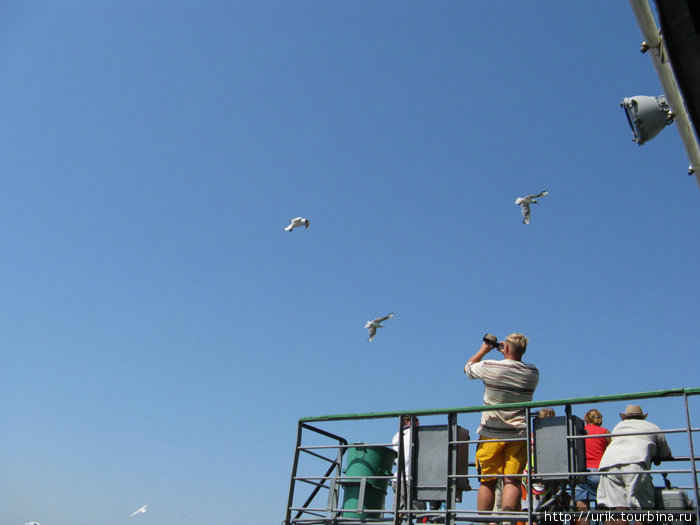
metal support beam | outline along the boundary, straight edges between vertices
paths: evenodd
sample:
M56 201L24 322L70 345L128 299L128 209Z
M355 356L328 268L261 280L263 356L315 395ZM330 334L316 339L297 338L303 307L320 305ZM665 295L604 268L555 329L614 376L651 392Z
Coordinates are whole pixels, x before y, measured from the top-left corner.
M450 443L448 450L448 478L446 486L446 508L445 521L446 525L455 525L455 514L449 510L456 508L456 492L457 480L452 476L457 474L458 448L460 446L452 443L458 440L457 419L457 414L451 412L448 416L448 443Z
M663 38L653 16L647 0L629 0L644 40L643 49L648 50L667 99L675 116L675 122L690 161L689 174L694 174L697 182L700 187L700 147L686 108L683 96L679 88L667 54Z
M698 474L694 449L693 433L692 428L688 403L688 396L687 393L684 397L684 404L686 416L689 444L689 457L692 458L691 465L693 488L693 496L695 507L696 523L700 523L700 493L698 485Z
M297 474L302 436L302 429L304 425L301 421L298 424L294 458L290 483L290 489L288 499L287 510L284 525L291 525L291 509L293 505L294 496L295 480Z

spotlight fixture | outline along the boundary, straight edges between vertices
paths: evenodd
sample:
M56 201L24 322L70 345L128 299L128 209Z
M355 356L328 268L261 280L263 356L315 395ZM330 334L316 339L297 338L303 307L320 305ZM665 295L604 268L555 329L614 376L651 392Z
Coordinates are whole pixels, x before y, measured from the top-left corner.
M661 95L656 97L648 96L636 96L623 99L621 106L625 111L629 125L634 134L633 142L637 143L641 146L659 134L662 129L673 122L674 116L666 100L665 96Z

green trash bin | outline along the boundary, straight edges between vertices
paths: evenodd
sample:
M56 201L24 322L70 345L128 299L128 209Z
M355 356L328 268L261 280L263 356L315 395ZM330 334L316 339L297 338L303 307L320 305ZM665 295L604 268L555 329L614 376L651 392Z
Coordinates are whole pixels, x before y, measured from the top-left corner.
M342 482L344 490L342 517L364 518L380 517L381 512L375 512L383 510L388 486L390 479L366 479L365 491L362 512L357 512L361 484L361 480L347 480ZM346 476L357 476L361 477L374 476L390 476L396 453L393 448L380 446L371 446L369 447L349 447L346 452L346 465L344 472ZM352 445L362 445L362 443L355 443Z

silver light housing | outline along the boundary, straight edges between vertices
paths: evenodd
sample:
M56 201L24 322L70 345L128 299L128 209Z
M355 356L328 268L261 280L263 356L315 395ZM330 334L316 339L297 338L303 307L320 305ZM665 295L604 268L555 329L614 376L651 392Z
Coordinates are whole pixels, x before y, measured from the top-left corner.
M629 125L634 134L633 141L641 145L646 143L660 133L663 128L673 122L674 116L666 100L665 96L661 95L656 97L648 96L637 96L626 98L622 101L621 106L625 111Z

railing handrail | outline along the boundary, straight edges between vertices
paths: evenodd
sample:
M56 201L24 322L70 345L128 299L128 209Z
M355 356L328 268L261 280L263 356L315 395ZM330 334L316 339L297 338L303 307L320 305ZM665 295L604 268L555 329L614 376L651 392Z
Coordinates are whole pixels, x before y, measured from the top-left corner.
M435 487L421 485L421 489L438 488L447 508L437 512L451 525L467 521L485 522L499 521L500 514L456 507L463 489L458 483L460 479L479 479L479 473L457 473L457 445L478 443L467 436L458 436L457 414L520 408L528 421L524 436L502 441L532 440L534 431L530 421L541 407L566 406L566 435L562 436L559 428L557 436L567 442L567 460L553 468L560 472L533 472L528 468L525 474L528 488L537 480L556 481L560 492L566 490L573 497L574 488L579 482L578 476L584 476L589 472L572 458L576 442L580 445L588 439L626 435L665 434L688 434L688 456L669 458L669 460L689 462L689 468L677 463L676 468L657 469L648 465L643 472L650 473L691 475L692 485L673 487L691 492L692 496L685 495L695 504L677 512L684 516L690 511L700 523L700 495L697 463L700 459L695 453L692 436L700 430L692 426L689 405L689 398L700 394L700 387L691 387L607 395L603 395L491 405L437 409L327 415L299 419L297 436L285 525L313 525L367 523L391 523L396 525L407 516L419 516L422 511L410 509L412 500L418 496L409 490L407 500L402 504L410 508L384 509L384 500L375 509L363 507L367 503L365 490L373 480L386 483L397 478L393 507L398 507L406 489L402 484L405 470L399 467L394 474L381 472L366 475L353 472L349 477L345 470L341 470L345 451L350 448L395 447L395 444L351 443L346 439L314 426L308 423L399 418L398 429L403 429L400 416L447 416L448 444L447 477ZM675 399L682 398L685 409L686 427L599 435L578 435L573 421L572 406L647 399ZM299 458L308 454L331 462L330 468L321 476L298 475ZM302 434L304 430L316 432L338 442L330 445L316 443L302 446ZM528 489L528 509L514 514L531 523L541 516L542 509L534 510L534 494ZM359 492L351 496L357 498L357 509L352 503L347 507L344 492L343 509L338 506L340 490L347 491L347 485L359 484ZM294 486L300 483L312 485L314 489L301 506L295 505ZM323 489L328 491L326 508L317 507L316 496ZM402 463L404 441L399 439L398 464ZM556 494L543 504L545 515L548 507L561 494ZM335 450L336 454L329 458L322 453L323 449ZM504 473L493 477L509 477ZM601 471L602 476L610 474Z
M437 409L412 410L328 415L300 418L299 423L311 422L389 418L403 416L417 416L444 415L458 413L469 413L512 408L541 407L553 405L569 405L632 400L653 398L700 395L700 386L690 388L679 388L630 393L569 398L513 403Z

